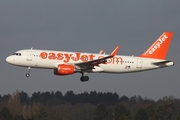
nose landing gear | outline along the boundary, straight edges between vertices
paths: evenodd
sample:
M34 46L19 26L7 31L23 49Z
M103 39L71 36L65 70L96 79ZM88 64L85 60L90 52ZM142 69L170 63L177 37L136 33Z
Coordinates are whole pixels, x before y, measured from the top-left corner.
M27 74L26 72L26 77L29 77L30 75L30 71L31 67L28 67Z

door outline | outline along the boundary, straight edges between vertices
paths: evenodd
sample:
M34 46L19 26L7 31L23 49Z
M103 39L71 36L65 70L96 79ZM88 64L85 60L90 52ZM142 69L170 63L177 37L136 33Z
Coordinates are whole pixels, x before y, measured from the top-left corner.
M137 67L135 68L142 68L142 59L138 58L137 59Z
M32 48L29 50L27 50L27 61L32 61Z

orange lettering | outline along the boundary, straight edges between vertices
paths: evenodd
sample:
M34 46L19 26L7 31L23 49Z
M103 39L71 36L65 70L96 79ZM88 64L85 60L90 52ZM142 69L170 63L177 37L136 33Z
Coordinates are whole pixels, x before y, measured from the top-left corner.
M80 57L80 54L82 53L76 53L76 57L72 57L70 58L74 61L78 61Z
M118 63L122 64L123 60L121 57L114 57L110 58L109 60L107 60L106 64L120 64ZM103 57L103 56L99 56L98 59L104 58Z
M95 56L92 54L90 55L89 56L90 60L94 60L93 59Z
M83 62L87 62L88 60L88 56L87 55L83 55L82 54L81 59Z
M48 54L46 52L42 52L40 55L40 56L42 59L46 59Z
M119 63L122 64L122 60L123 61L121 57L113 57L112 61L114 65L114 63L115 61L117 65Z
M57 56L57 60L63 60L63 58L64 58L62 53L58 53Z
M48 59L53 60L57 59L56 58L56 54L54 53L49 53Z
M63 61L67 63L68 61L69 63L70 57L71 59L72 54L64 54L64 55L66 59L66 60Z
M44 52L40 53L41 60L42 59L46 59L48 58L50 60L64 60L62 61L66 63L70 61L70 60L77 61L81 60L82 62L86 62L94 59L95 55L91 54L87 55L83 54L85 55L81 55L81 53L78 53L78 52L74 54L70 54L66 53L65 54L61 53L57 53L57 54L53 52L48 53ZM113 57L111 58L110 58L104 63L109 64L122 64L123 60L121 57ZM105 56L98 56L98 59L100 59L104 57Z

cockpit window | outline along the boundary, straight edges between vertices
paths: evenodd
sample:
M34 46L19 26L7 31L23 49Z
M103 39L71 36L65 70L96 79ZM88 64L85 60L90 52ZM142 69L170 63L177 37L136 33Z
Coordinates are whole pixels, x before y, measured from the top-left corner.
M21 53L13 53L13 55L20 56L21 56Z

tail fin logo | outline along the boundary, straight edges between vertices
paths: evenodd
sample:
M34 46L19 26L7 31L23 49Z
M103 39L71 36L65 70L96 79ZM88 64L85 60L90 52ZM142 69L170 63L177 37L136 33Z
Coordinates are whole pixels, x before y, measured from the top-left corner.
M157 43L153 46L149 52L149 54L153 54L157 49L161 48L161 44L163 44L166 40L168 37L169 36L163 35L162 37L158 39Z
M139 56L142 57L151 58L160 59L164 59L166 58L166 54L167 54L170 43L172 39L173 33L174 32L164 32L149 48L150 49L147 49L144 53Z

